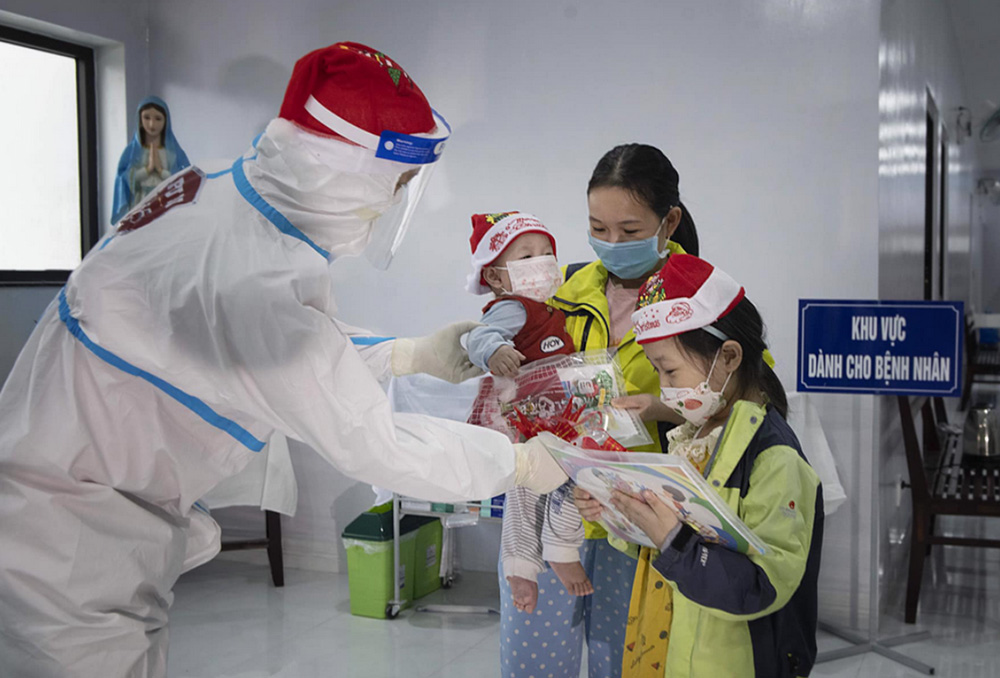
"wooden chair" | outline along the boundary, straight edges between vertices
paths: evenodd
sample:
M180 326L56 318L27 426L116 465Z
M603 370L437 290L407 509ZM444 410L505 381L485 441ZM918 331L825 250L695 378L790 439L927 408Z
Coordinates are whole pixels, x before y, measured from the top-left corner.
M266 548L273 583L276 588L284 586L283 557L281 539L281 513L265 510L265 538L230 540L223 539L221 551L242 550L260 548Z
M988 383L997 383L997 379L1000 378L1000 351L995 347L983 347L978 340L978 330L975 326L971 315L967 315L965 325L965 342L966 362L965 379L959 409L965 411L969 403L973 382Z
M962 466L962 432L948 428L943 401L939 398L925 399L920 406L923 434L923 446L918 438L911 398L897 396L911 490L912 510L912 524L905 612L905 623L915 623L925 558L934 544L945 545L1000 548L1000 540L968 538L934 534L935 518L942 515L1000 517L1000 468L975 468Z

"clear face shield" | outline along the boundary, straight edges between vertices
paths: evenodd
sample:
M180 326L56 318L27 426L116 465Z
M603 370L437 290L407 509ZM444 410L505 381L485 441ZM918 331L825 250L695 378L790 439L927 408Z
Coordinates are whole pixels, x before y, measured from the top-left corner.
M375 161L383 166L392 165L400 171L389 207L377 215L369 241L363 253L372 265L383 271L387 268L401 245L431 176L451 133L451 128L443 117L432 109L436 127L430 133L406 134L385 130L379 137L360 129L328 110L312 97L306 102L306 110L326 126L363 148L373 150Z
M399 248L411 224L416 208L437 165L432 163L407 170L402 174L397 182L392 204L375 222L370 240L363 253L366 259L377 269L386 271Z

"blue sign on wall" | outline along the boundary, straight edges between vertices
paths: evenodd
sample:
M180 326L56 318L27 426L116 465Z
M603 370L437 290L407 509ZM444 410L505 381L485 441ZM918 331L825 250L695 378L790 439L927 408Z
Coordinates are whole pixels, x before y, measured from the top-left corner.
M804 299L799 301L799 321L797 391L912 395L961 396L962 356L964 333L964 306L962 302L894 301L857 301Z

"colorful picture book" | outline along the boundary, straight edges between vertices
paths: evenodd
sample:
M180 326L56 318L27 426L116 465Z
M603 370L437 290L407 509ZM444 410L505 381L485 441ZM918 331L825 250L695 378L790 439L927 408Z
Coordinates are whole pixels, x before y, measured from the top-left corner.
M768 548L736 515L688 460L676 456L647 453L612 452L578 448L549 433L540 433L539 437L570 478L580 487L587 491L605 507L601 522L613 535L630 542L657 548L641 530L611 505L611 491L618 490L636 496L646 490L652 491L666 504L675 509L679 517L706 540L745 554L764 554Z

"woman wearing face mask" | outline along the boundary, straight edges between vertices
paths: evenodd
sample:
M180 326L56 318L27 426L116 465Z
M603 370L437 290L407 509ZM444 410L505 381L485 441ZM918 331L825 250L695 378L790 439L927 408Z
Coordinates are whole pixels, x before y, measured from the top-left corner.
M161 98L150 96L141 101L137 109L136 130L134 136L120 157L117 173L112 218L112 224L117 223L131 208L136 206L165 179L190 165L188 158L173 134L168 107Z
M744 555L712 541L680 521L677 511L646 490L640 497L613 491L612 503L661 547L651 560L641 560L629 614L630 628L636 631L625 652L622 676L763 676L778 678L808 675L815 659L816 601L823 521L822 487L784 418L788 406L781 383L767 363L762 319L737 282L701 259L683 255L674 257L642 289L633 319L637 340L659 376L662 404L682 416L686 423L668 433L669 453L687 458L768 549L763 555ZM583 517L599 520L603 507L579 487L573 492Z
M608 349L616 354L623 370L628 393L635 395L624 405L638 408L655 442L664 440L656 422L679 418L657 404L658 379L631 332L630 314L634 311L640 285L673 253L698 250L697 232L692 218L680 200L678 173L663 152L649 145L629 144L615 147L599 160L588 185L589 226L588 237L599 259L589 264L565 267L566 280L549 303L566 315L566 330L572 338L575 350ZM579 677L584 638L588 649L589 678L619 677L625 640L626 614L637 562L608 544L606 531L598 524L584 523L586 538L579 557L595 593L581 598L568 595L551 566L537 573L537 606L533 613L519 611L512 602L509 583L501 576L501 674L518 678L534 675ZM662 451L659 443L636 451Z

